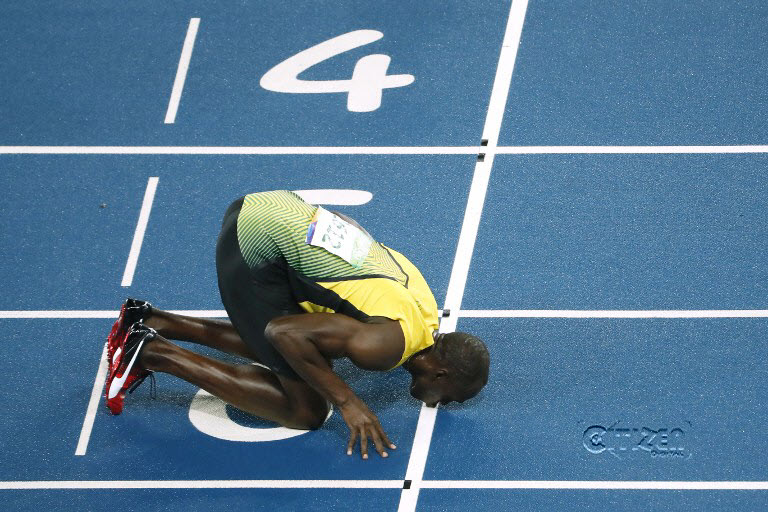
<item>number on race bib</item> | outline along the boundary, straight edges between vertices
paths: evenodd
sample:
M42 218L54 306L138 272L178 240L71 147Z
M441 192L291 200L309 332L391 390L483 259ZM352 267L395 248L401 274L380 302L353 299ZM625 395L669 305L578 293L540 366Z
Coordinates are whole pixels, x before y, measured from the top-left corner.
M320 247L340 257L357 268L361 267L367 257L373 241L369 236L360 229L321 207L319 207L307 231L306 243L312 245Z

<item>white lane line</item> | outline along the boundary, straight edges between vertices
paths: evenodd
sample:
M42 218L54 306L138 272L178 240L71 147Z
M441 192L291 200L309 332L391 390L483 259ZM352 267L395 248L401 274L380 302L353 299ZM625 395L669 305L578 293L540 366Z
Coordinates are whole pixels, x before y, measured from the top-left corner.
M421 154L426 155L476 154L483 151L480 146L428 146L424 147L412 146L283 146L96 146L0 146L0 154L75 154L142 155L168 154L185 155L318 155L326 154L333 155L344 154L348 155L381 154Z
M768 490L768 482L764 481L423 481L421 487L436 489L558 489L595 490L600 489L615 490Z
M0 319L117 319L120 310L32 310L18 311L4 310L0 312ZM226 310L168 310L171 313L200 318L225 318L228 316Z
M0 312L0 319L117 319L120 310L43 310L13 311L5 310ZM226 318L227 314L225 310L172 310L171 313L201 318Z
M496 148L496 154L672 154L727 153L768 153L768 145L723 145L721 146L508 146Z
M527 9L528 0L513 0L506 28L493 85L486 118L483 130L483 139L488 140L488 146L492 151L497 148L504 113L511 85L511 80L522 33L523 26Z
M368 488L402 488L403 480L133 480L111 481L8 481L0 482L0 490L60 489L201 489L276 488L294 489L333 488L363 489Z
M131 286L139 256L150 214L159 178L157 177L149 177L137 225L122 280L121 286L126 287Z
M255 488L294 489L329 489L334 488L357 489L371 488L386 489L400 489L403 484L403 480L114 480L92 481L0 481L0 490L73 489L228 489ZM768 482L764 481L520 481L429 480L421 482L421 488L438 489L562 489L585 490L728 490L742 491L747 490L768 490Z
M444 305L446 309L459 311L463 296L494 159L494 152L488 152L483 160L477 159L460 233ZM487 140L488 148L495 149L500 131L526 12L528 0L513 0L510 10L481 138ZM422 403L406 474L406 479L411 481L410 489L402 489L398 512L412 512L416 509L421 483L423 477L437 413L437 408L429 409ZM439 332L452 332L456 329L457 315L442 318Z
M486 155L501 154L711 154L768 153L768 145L680 146L491 146L490 141L488 146L0 146L0 154L53 154L146 155L340 155L450 155L486 153Z
M107 375L107 346L105 342L95 380L83 424L75 453L78 457L86 454L87 449L93 426L99 402L102 395Z
M431 442L431 439L434 429L438 407L430 408L422 403L419 415L408 465L406 471L406 479L411 481L410 489L402 489L398 510L398 512L415 511L419 495L420 485L420 481L423 476ZM443 331L443 322L441 322L441 331Z
M115 319L118 315L118 311L99 310L27 310L20 311L4 310L0 312L0 319L78 319L101 318L110 318Z
M165 124L174 124L188 70L199 25L200 18L191 18L189 24L188 29L182 50L165 119Z
M759 318L768 317L768 310L461 310L458 315L463 318L606 318L645 319L661 319L665 318L676 319L715 318Z
M463 310L450 313L460 318L597 318L654 319L741 318L768 318L768 310L754 310ZM0 310L0 319L116 319L120 311L114 310ZM228 316L226 310L169 310L170 313L201 318L224 318ZM442 331L448 327L448 319L444 319Z

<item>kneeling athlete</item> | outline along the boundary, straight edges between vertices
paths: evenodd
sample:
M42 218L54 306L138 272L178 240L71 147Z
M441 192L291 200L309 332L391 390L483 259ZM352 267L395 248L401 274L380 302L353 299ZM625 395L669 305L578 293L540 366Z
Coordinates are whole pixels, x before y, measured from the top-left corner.
M349 429L348 455L359 438L363 458L367 458L369 438L382 456L387 457L386 448L394 449L375 415L332 369L332 359L346 357L363 370L386 371L402 365L412 375L411 395L431 407L453 401L461 402L476 395L488 381L489 353L481 340L466 333L439 334L437 304L420 271L400 253L377 242L352 219L307 203L291 191L253 193L234 202L225 213L215 253L219 288L230 322L187 317L159 310L144 301L127 299L108 338L107 405L115 415L122 411L124 396L154 371L172 374L201 388L244 411L294 429L316 429L327 419L329 403L338 407ZM270 369L248 364L230 364L183 349L167 339L195 342L256 361Z

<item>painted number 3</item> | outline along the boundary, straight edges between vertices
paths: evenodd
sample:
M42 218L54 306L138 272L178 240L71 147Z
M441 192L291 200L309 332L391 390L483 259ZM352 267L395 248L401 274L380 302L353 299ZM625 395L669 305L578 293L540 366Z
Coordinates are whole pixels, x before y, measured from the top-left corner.
M383 89L407 86L414 81L414 76L409 74L387 75L387 71L391 58L383 54L374 54L363 57L357 61L351 78L347 80L300 80L298 75L313 66L340 54L381 39L384 34L374 30L358 30L338 36L307 49L283 61L268 71L260 80L261 87L274 92L285 93L347 93L347 110L354 112L370 112L380 108Z

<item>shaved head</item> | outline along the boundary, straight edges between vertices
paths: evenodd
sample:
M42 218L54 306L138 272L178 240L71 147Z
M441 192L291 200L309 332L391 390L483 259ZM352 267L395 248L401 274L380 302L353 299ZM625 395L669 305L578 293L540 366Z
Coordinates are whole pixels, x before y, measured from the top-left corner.
M440 358L451 371L452 379L465 395L464 399L473 397L487 384L490 364L490 356L486 346L480 339L470 334L462 332L453 332L439 335L436 341L435 349Z

